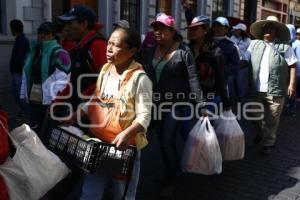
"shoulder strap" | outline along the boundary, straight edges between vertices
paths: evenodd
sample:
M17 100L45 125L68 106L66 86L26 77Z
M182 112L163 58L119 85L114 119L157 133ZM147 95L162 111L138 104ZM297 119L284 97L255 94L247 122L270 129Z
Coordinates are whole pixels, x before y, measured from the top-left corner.
M109 69L110 65L110 63L106 63L102 68L99 74L96 84L96 90L100 90L103 82L104 72L104 71Z
M106 41L103 38L97 35L93 37L83 46L82 51L83 55L86 59L87 64L92 72L95 72L93 66L91 65L94 65L94 62L91 56L90 51L91 45L92 45L94 41L99 40Z
M126 83L131 79L133 79L133 81L137 81L141 76L141 74L145 74L144 70L140 69L142 68L139 68L132 70L127 76L124 82L121 83L120 88L118 95L119 97L122 96L123 92L124 92L126 87L125 88ZM124 84L125 81L125 85Z
M89 39L87 43L86 41L86 44L82 47L84 48L88 48L89 49L93 42L97 40L101 40L104 41L106 40L97 35L93 36L90 40Z
M18 146L19 143L13 138L15 137L12 137L12 136L8 130L2 122L0 119L0 125L4 130L8 136L11 140L14 145L14 146Z

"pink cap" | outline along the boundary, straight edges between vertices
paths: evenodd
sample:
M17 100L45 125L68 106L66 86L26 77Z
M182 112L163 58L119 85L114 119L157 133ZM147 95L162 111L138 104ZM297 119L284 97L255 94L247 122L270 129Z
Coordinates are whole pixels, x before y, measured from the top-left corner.
M163 14L159 16L158 16L155 21L151 23L151 26L153 26L158 23L160 23L168 27L174 28L175 23L175 19L171 16L170 16Z

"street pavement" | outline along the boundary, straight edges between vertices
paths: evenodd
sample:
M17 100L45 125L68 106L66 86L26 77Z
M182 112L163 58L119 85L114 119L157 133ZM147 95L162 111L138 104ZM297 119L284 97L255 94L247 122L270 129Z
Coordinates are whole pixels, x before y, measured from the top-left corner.
M260 146L253 144L253 139L255 135L253 124L246 121L241 121L240 124L245 133L246 145L245 158L240 161L227 161L223 162L223 172L219 175L199 175L187 173L180 175L174 183L175 193L170 199L175 200L300 200L300 119L300 104L298 104L298 118L287 116L284 112L279 126L278 137L278 141L273 153L268 156L260 154ZM140 200L149 200L160 199L159 194L159 188L163 171L163 166L158 148L157 136L153 133L149 133L149 146L143 151L142 158L142 162L141 175L137 197Z
M252 124L246 121L241 121L241 126L245 133L246 143L246 149L245 158L240 161L229 161L223 162L223 170L221 174L208 176L185 173L179 176L174 184L175 191L173 196L169 199L176 200L300 200L300 119L300 105L298 105L298 118L282 115L278 133L278 141L273 153L269 156L264 156L260 154L260 147L253 144L254 131ZM149 145L142 151L141 170L141 174L136 200L160 200L159 194L159 190L161 182L161 177L163 177L163 165L159 148L157 135L154 132L148 133ZM20 110L11 95L9 88L1 88L0 93L0 105L9 113L10 128L13 128L25 122L18 117ZM179 147L183 147L183 143L179 141Z

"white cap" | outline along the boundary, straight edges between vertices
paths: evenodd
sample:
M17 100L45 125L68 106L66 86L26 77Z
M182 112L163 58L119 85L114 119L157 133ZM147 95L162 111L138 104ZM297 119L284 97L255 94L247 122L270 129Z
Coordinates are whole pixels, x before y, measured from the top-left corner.
M239 23L235 26L233 26L234 31L235 30L239 30L246 31L247 30L247 26L246 25L242 23Z
M297 28L296 32L297 34L300 33L300 28Z

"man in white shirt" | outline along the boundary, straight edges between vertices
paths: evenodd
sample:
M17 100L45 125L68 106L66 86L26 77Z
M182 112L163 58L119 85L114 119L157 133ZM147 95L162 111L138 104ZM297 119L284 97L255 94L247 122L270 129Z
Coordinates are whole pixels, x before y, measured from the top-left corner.
M285 25L279 22L277 18L273 16L269 16L266 20L260 20L251 25L250 29L251 33L257 40L252 41L248 49L249 56L252 66L251 74L252 92L252 101L261 103L264 107L263 118L262 120L257 120L257 135L255 138L255 143L259 143L262 142L263 147L262 152L265 154L270 154L276 142L276 133L286 95L291 96L295 95L296 85L296 68L297 59L293 50L286 42L288 42L290 37L289 31Z

